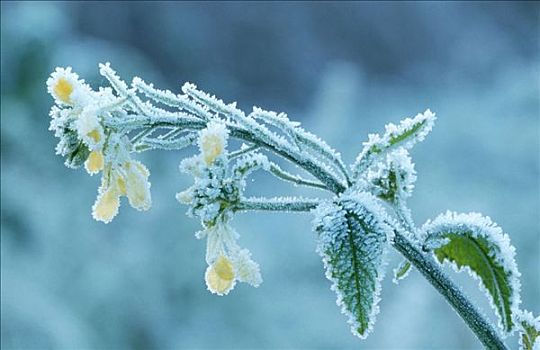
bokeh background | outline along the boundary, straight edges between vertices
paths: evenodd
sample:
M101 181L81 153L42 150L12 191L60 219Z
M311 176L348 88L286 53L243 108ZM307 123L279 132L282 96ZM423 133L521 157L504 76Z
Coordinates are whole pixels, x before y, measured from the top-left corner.
M190 184L190 179L176 170L180 160L194 151L146 153L140 157L150 166L154 207L140 214L124 203L118 216L109 226L92 220L90 213L100 179L64 167L62 158L54 155L55 138L48 129L51 98L46 93L46 77L57 66L71 66L95 88L106 83L98 74L97 63L109 61L128 82L136 74L163 87L178 91L185 80L249 110L254 105L285 112L341 150L347 162L352 162L369 132L382 131L384 124L431 108L440 117L432 134L412 152L419 173L416 191L410 203L419 224L445 210L478 211L490 216L506 230L515 246L523 283L522 297L525 307L540 314L540 209L539 4L535 2L362 3L122 2L1 2L1 349L140 349L207 348L306 349L331 348L424 349L479 349L479 342L428 283L415 271L396 287L388 275L383 284L381 309L374 332L364 342L352 336L338 309L316 252L309 215L259 214L237 216L234 224L242 236L240 243L250 249L262 268L264 283L257 289L241 284L226 298L207 293L203 280L205 243L194 238L199 222L186 217L173 195ZM274 184L270 178L256 174L250 194L301 193L299 189ZM453 274L470 296L491 317L487 300L468 276ZM389 271L397 264L399 257L392 251L388 256ZM518 347L515 336L507 344Z

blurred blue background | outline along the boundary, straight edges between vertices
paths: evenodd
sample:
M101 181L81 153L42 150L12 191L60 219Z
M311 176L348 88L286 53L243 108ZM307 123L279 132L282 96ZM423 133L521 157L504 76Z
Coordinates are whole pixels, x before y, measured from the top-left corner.
M142 214L123 204L118 217L109 226L92 220L90 213L100 179L64 167L62 158L54 155L55 138L48 129L51 100L44 82L56 66L71 66L95 88L106 83L97 73L97 63L109 61L127 81L137 74L161 87L177 91L186 80L250 111L252 105L285 112L341 150L347 163L353 161L368 133L381 131L386 124L431 108L439 118L431 135L412 152L419 175L411 206L418 224L448 209L462 212L479 211L492 217L511 237L523 277L522 304L537 315L540 311L540 207L539 6L537 2L360 3L118 2L2 2L1 7L1 349L51 349L295 348L460 349L480 348L479 342L428 283L415 271L397 287L388 275L383 284L381 310L373 334L364 342L352 336L337 306L316 252L309 215L275 214L239 215L233 223L242 235L240 243L251 250L262 269L264 282L258 290L241 284L226 298L207 293L203 278L205 243L194 238L199 222L186 217L173 196L192 182L176 170L180 160L194 151L154 152L140 156L151 169L153 208ZM289 186L277 186L267 176L257 175L249 193L303 193ZM493 314L485 298L467 275L453 275L489 317ZM389 271L400 260L394 251L388 255ZM517 348L515 336L507 344Z

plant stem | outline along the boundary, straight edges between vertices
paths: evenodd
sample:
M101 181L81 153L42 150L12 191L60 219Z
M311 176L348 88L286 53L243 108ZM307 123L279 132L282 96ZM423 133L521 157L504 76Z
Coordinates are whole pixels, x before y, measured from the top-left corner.
M291 198L245 198L234 208L239 211L247 211L251 210L266 211L274 211L297 212L307 212L317 207L321 200L315 199Z
M396 231L393 245L402 255L408 259L451 305L483 344L487 349L508 349L492 325L467 298L449 277L440 268L431 255L424 253L403 235Z

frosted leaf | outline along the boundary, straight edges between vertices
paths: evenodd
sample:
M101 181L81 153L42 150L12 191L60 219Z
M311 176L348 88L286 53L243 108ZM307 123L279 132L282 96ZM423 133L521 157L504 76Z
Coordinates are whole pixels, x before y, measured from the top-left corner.
M140 113L144 112L142 108L141 109L142 102L135 94L133 90L128 88L127 84L121 79L111 67L109 61L104 64L100 63L99 68L100 74L106 78L117 93L121 97L129 99L130 103L129 104L134 111Z
M409 261L405 259L393 270L394 275L393 282L396 284L398 284L400 280L401 280L407 277L410 272L412 266L410 262Z
M492 306L499 317L499 327L506 333L511 333L516 326L515 313L519 310L520 298L520 276L515 259L515 249L510 243L509 236L489 218L477 213L459 214L452 212L447 212L428 222L422 227L421 231L424 236L424 250L432 250L437 259L441 264L447 261L458 271L466 270L470 275L479 280L480 288L485 291Z
M62 141L66 142L62 144L62 153L66 152L65 162L64 164L69 168L73 168L73 169L81 167L85 162L90 154L90 149L86 145L71 134L71 135L65 137Z
M404 202L412 193L416 179L416 173L414 166L408 153L403 147L399 149L387 155L385 164L381 162L369 169L366 176L367 180L370 185L371 192L379 198L392 203Z
M252 172L260 168L268 170L270 166L270 162L268 160L266 156L260 153L252 153L240 157L236 162L231 171L236 180L242 181Z
M161 90L154 88L153 84L148 84L138 77L134 77L132 83L132 85L148 97L156 101L172 107L177 107L185 110L193 114L193 115L207 120L211 118L211 114L208 111L208 109L191 100L186 95L178 95L168 90Z
M383 210L372 196L366 193L362 193L342 197L333 203L323 203L315 212L314 228L318 235L318 242L317 251L321 255L326 271L326 276L332 283L332 289L337 293L337 303L348 318L352 333L365 339L372 329L376 315L379 311L378 304L380 298L381 280L384 274L383 263L383 255L386 250L388 239L392 230L385 222L386 216Z
M135 151L141 151L146 150L149 148L155 149L172 150L179 150L194 144L199 138L198 134L194 133L190 133L190 134L170 140L165 140L153 138L144 138L140 141L139 141L135 147Z
M112 87L116 90L119 95L124 96L128 96L129 94L128 87L124 81L120 79L120 78L116 73L111 67L109 61L104 64L99 63L99 71L101 75L108 79Z
M432 130L436 117L428 108L425 112L417 115L413 118L407 118L403 120L397 125L390 123L385 126L386 131L383 136L376 134L370 134L367 142L364 142L364 146L352 167L354 172L354 178L358 177L382 156L392 151L401 147L405 149L409 149L417 143L423 140L427 134Z
M535 318L532 313L526 310L520 310L517 314L516 320L520 333L519 340L520 350L540 350L540 316Z
M244 113L240 110L236 108L236 103L226 104L222 100L217 98L216 96L212 96L200 90L198 90L196 85L191 83L185 83L182 87L182 91L187 95L188 95L214 111L223 115L237 120L241 120L246 119Z

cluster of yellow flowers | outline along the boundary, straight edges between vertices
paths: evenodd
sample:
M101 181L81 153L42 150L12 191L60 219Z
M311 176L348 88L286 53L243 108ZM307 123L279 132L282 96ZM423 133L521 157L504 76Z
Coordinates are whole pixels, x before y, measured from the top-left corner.
M110 222L118 212L121 196L127 196L131 206L138 210L148 210L151 206L149 171L143 164L130 157L130 142L126 136L119 135L103 127L102 118L114 112L122 113L120 99L113 94L111 89L102 89L94 91L69 68L57 68L47 81L48 92L54 97L57 107L52 107L61 110L60 115L67 115L71 122L60 127L67 127L76 132L78 139L90 150L84 164L87 171L91 175L103 172L101 184L92 214L95 219L106 223Z
M224 124L218 121L210 121L206 128L200 131L198 142L200 153L182 165L195 177L195 184L189 189L179 193L177 197L180 202L195 207L194 214L200 217L206 230L198 232L196 236L200 239L207 238L207 246L206 261L208 265L205 275L205 280L209 291L218 295L226 295L233 289L237 281L244 282L256 287L262 282L259 265L251 259L251 253L246 249L242 249L237 243L238 235L230 224L231 213L223 209L219 204L222 200L223 191L228 191L222 187L225 182L234 188L233 180L227 178L228 154L227 155L228 132Z

